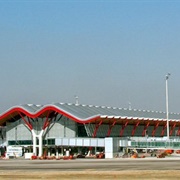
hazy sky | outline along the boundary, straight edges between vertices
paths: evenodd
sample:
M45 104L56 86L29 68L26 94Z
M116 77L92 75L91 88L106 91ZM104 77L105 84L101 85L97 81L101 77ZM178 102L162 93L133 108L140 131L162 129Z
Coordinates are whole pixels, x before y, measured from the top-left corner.
M56 0L0 0L0 111L1 113L13 106L27 103L38 104L46 104L54 102L75 102L75 95L79 96L79 104L103 105L107 106L128 108L130 102L132 108L139 109L165 111L165 76L169 71L171 75L168 82L169 92L169 112L180 112L180 1L154 0L126 0L111 0L94 0L90 1L76 0L66 1Z

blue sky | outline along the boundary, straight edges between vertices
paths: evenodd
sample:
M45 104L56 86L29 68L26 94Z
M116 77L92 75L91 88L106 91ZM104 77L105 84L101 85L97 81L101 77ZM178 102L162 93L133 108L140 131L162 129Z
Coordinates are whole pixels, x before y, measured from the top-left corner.
M132 108L165 111L165 76L169 71L171 75L168 82L169 86L169 111L174 112L180 112L180 86L179 82L180 72L180 1L139 1L116 1L94 1L77 1L29 0L0 0L0 80L1 84L0 89L0 113L13 106L26 103L39 104L46 104L54 102L75 102L75 95L79 96L79 103L84 104L102 105L128 108L130 102Z

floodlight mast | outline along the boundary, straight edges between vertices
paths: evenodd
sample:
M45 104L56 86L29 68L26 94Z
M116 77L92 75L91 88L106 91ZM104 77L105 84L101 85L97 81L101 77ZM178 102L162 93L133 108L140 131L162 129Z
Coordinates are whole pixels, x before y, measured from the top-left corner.
M75 105L79 105L79 98L76 94L75 97Z
M167 142L169 139L169 112L168 99L168 82L169 76L172 74L168 73L166 76L166 113L167 127Z

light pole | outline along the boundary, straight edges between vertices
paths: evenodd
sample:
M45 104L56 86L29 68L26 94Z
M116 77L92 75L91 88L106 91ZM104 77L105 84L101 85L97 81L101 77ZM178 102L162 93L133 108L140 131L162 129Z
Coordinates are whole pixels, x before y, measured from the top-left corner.
M146 142L146 152L147 154L148 146L148 132L146 128L145 132Z
M75 105L79 105L78 97L79 98L78 96L75 96L76 102L75 100Z
M168 100L168 81L170 74L169 72L166 76L166 112L167 126L167 141L169 141L169 113Z

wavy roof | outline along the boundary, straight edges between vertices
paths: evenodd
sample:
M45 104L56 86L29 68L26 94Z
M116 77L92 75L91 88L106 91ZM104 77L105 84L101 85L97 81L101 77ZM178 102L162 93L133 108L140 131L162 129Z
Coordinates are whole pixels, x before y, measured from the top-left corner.
M67 103L51 103L53 104L42 105L26 104L18 106L15 106L2 113L0 116L0 123L1 125L5 122L13 118L14 119L18 119L20 118L20 114L27 116L31 118L44 117L46 117L48 113L54 113L56 112L65 116L77 122L83 123L92 122L98 119L109 119L116 118L114 119L123 118L133 119L154 120L165 120L166 118L166 114L167 113L163 112L144 110L138 110L132 109L132 110L121 108L111 107L99 106L87 105L83 105L79 104L79 105ZM169 119L171 120L180 122L180 114L178 113L170 113L169 115Z

